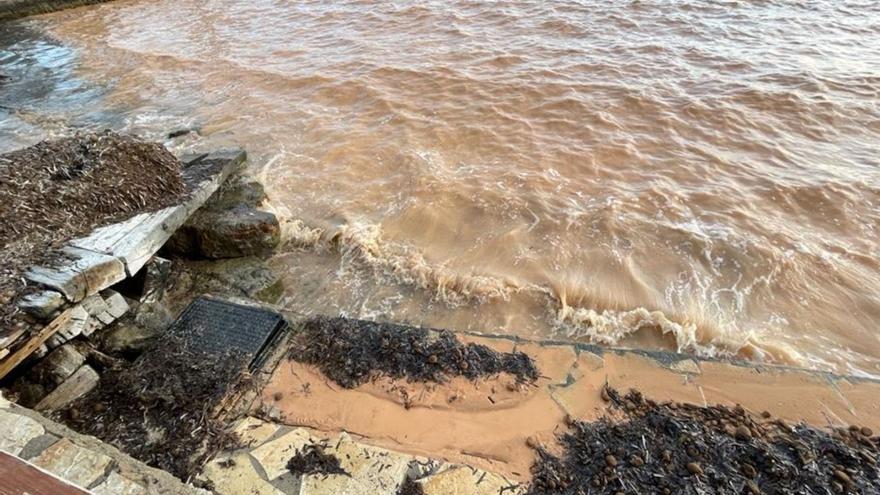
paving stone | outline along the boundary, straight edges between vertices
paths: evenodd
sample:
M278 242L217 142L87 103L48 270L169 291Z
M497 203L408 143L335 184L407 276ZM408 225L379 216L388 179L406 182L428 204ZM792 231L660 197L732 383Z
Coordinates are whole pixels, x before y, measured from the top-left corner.
M23 459L30 459L39 455L49 447L61 439L59 437L49 433L46 433L33 439L27 443L18 456Z
M200 479L211 482L216 493L222 495L286 495L260 476L251 459L246 453L240 453L234 456L217 458L208 463L203 470Z
M508 481L496 474L464 466L449 466L451 467L417 482L422 486L425 495L496 495L500 493L513 494L524 493L524 487L517 487L515 483Z
M143 495L148 494L147 489L140 485L122 476L116 472L111 472L106 480L90 491L96 495Z
M58 410L95 388L99 382L100 376L88 365L83 365L71 376L63 383L51 392L36 405L35 409L39 411L53 411Z
M303 476L300 495L366 494L380 494L395 495L404 479L412 457L355 442L347 434L342 433L337 441L329 441L331 448L324 451L334 455L340 460L340 466L351 476L339 475L309 475Z
M29 442L45 433L43 426L33 419L11 412L7 408L0 410L0 450L18 456L24 448Z
M68 439L62 439L47 449L30 462L49 471L56 475L81 487L89 487L101 478L113 462L110 457L78 446Z
M17 303L18 307L27 313L37 318L45 321L51 319L52 315L63 306L66 302L63 296L60 292L50 290L46 290L23 296Z
M266 443L254 450L250 454L265 472L270 481L288 472L286 465L288 461L297 451L302 449L306 445L312 443L313 439L306 429L298 428L287 433L276 439Z
M235 428L234 432L238 435L242 443L251 447L256 447L274 435L280 428L278 425L266 422L256 418L248 416L241 420Z

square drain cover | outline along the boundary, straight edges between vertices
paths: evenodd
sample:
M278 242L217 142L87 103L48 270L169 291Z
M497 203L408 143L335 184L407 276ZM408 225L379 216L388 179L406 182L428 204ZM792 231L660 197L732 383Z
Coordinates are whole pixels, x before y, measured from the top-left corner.
M269 310L229 302L206 297L199 297L191 303L171 326L170 331L190 341L194 349L209 353L220 353L230 350L240 351L250 357L249 368L253 370L262 366L275 343L287 327L287 322L280 314Z

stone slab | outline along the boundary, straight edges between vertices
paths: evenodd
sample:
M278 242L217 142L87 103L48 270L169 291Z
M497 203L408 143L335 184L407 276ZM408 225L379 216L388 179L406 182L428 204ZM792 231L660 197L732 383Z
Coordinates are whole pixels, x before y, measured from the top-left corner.
M518 494L524 493L525 488L509 481L495 474L465 466L452 466L438 473L418 481L422 488L425 495L496 495L500 493Z
M199 478L212 482L214 492L220 495L286 495L260 476L249 456L245 453L241 453L232 457L225 457L214 459L205 466Z
M111 458L105 455L86 449L75 444L70 440L65 438L54 444L33 460L33 464L45 469L58 476L79 486L87 488L103 477L113 462Z
M346 433L342 433L337 440L330 440L325 451L339 458L340 466L351 476L341 475L303 475L300 495L329 495L345 493L366 493L380 495L396 495L405 478L412 457L359 443L352 440Z
M278 425L266 422L256 418L249 416L242 419L235 427L234 432L239 438L242 444L255 448L277 433L280 428Z
M58 386L76 372L85 362L85 357L71 345L64 345L51 352L48 356L33 367L28 373L28 377L37 383L50 387Z
M37 411L53 411L58 410L87 393L96 387L100 378L98 374L88 365L83 365L71 376L39 402L35 408Z
M130 308L124 297L116 291L109 290L104 293L105 297L105 301L108 307L107 311L113 318L117 319L123 316Z
M140 485L126 478L115 472L111 472L108 476L106 480L90 491L95 495L148 495L147 489Z
M270 481L275 479L288 472L286 465L289 460L295 453L314 441L310 434L305 429L297 428L287 433L276 439L266 443L251 452L251 455L264 471Z
M68 301L77 302L126 278L125 268L121 261L115 257L89 250L71 246L67 246L60 251L66 258L48 266L32 267L23 275L26 279L32 282L55 290L63 294Z
M0 451L6 452L13 455L19 455L26 445L32 440L44 434L45 430L39 423L32 419L9 411L8 409L0 409Z

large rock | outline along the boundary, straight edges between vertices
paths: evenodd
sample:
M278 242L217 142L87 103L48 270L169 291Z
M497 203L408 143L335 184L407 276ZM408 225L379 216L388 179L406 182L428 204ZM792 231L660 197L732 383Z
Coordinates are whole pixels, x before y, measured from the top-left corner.
M155 330L144 328L129 322L123 322L109 329L102 335L101 346L101 350L107 354L134 357L140 354L152 345L156 340L158 334Z
M166 248L173 252L190 256L216 259L240 257L267 253L276 247L280 241L280 225L274 214L257 209L266 197L262 187L258 182L238 180L225 186L181 227L167 243Z
M280 225L274 214L245 206L238 206L233 209L222 212L207 212L196 216L194 227L194 236L199 254L209 258L231 258L268 253L280 243Z

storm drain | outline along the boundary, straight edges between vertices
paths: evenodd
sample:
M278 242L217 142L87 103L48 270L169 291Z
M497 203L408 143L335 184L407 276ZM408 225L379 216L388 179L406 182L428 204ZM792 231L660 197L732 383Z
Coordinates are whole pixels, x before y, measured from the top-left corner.
M275 344L287 327L287 321L279 314L269 310L229 302L206 297L199 297L188 306L170 328L172 333L187 340L194 350L217 354L229 351L239 351L246 359L250 358L248 365L251 370L257 369L264 364Z

